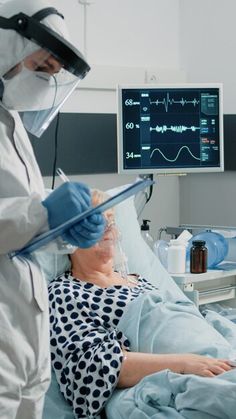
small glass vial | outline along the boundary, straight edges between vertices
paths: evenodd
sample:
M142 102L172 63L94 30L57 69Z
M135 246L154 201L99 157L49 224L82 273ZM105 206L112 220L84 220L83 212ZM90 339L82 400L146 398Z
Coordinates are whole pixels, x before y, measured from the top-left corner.
M203 273L207 272L207 259L208 251L206 245L205 247L206 242L202 240L195 240L192 242L192 246L190 250L190 272L196 274Z
M172 274L174 274L185 273L186 269L186 244L176 239L174 240L175 239L171 240L170 241L170 245L168 249L167 260L168 272Z

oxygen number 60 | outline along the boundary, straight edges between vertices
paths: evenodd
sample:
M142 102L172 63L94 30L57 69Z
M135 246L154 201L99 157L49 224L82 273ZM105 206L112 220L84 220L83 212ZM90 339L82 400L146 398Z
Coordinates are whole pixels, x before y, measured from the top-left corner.
M129 130L134 128L134 123L132 122L127 122L125 126L127 130Z

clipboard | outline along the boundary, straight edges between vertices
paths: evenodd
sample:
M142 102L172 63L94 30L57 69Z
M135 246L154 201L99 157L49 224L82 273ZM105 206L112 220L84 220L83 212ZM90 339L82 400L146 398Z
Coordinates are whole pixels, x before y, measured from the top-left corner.
M103 212L127 199L140 191L149 187L155 183L152 179L146 179L135 182L131 185L115 195L95 207L92 207L85 211L73 217L69 220L62 224L37 236L21 249L10 253L10 258L18 256L24 256L35 251L36 250L45 245L59 236L64 232L75 224L87 217L94 214L99 210L99 212Z

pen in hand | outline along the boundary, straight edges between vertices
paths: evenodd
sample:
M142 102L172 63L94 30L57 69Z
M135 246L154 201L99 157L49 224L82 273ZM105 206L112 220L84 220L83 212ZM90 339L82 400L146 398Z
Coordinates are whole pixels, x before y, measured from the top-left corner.
M69 179L62 170L61 168L57 168L56 172L58 176L59 176L62 181L62 182L66 183L64 182L68 182L70 181Z

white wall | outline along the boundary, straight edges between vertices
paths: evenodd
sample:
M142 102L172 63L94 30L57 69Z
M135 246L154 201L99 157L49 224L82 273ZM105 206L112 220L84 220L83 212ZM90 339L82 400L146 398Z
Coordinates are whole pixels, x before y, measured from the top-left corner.
M189 82L222 82L224 87L224 113L236 113L236 27L235 23L236 9L236 0L180 0L180 58ZM211 224L231 226L236 226L236 172L231 171L219 174L191 175L180 179L180 223Z
M93 0L91 5L87 9L87 59L92 63L106 65L114 65L141 66L141 62L150 65L166 68L179 68L179 40L177 36L179 25L179 0L108 0ZM77 47L83 49L83 6L76 0L53 0L63 13L67 21L70 21L70 33L73 41ZM165 25L168 21L168 27Z
M224 113L236 113L236 87L235 76L236 58L235 54L236 48L236 28L235 24L236 8L236 4L235 0L225 0L224 2L220 0L180 0L180 58L187 75L187 80L191 82L222 82L224 85Z
M87 58L96 71L96 66L105 66L110 73L114 74L114 82L119 82L119 70L116 74L115 68L130 68L135 79L140 76L139 68L158 68L158 81L177 81L183 72L188 82L224 82L224 113L236 113L236 28L235 24L236 8L235 0L106 0L94 0L94 4L87 8ZM152 220L153 234L163 225L176 225L180 222L199 224L212 223L220 225L235 225L236 190L235 192L236 171L218 174L188 175L182 178L171 177L161 178L154 190L153 198L146 208L143 215ZM65 105L63 111L88 112L116 112L115 90L93 89L81 89L86 80ZM75 0L66 0L54 0L69 23L72 39L79 48L84 49L83 7ZM78 178L91 185L106 189L132 181L132 177L113 175L82 176Z
M96 66L105 66L105 70L113 75L114 86L120 82L121 70L125 70L121 80L123 81L126 74L129 82L134 81L139 77L141 82L145 81L145 75L143 70L152 69L158 69L158 81L177 81L185 76L180 65L179 56L179 0L93 0L93 4L87 7L87 58L89 62L95 69L93 74L96 80ZM159 228L164 225L176 225L179 221L179 179L175 177L161 177L154 189L153 197L146 207L143 213L143 218L149 218L152 222L152 232L155 237ZM89 88L85 79L80 86L66 103L63 109L64 112L116 112L116 94L114 89L109 90L102 88ZM55 5L62 11L69 26L72 40L82 52L84 48L84 35L83 18L84 8L75 0L54 0ZM108 175L84 176L75 177L76 179L87 183L91 186L96 186L103 189L111 188L135 180L134 176ZM47 186L51 183L47 178L45 181Z
M208 225L229 226L236 226L236 212L235 208L236 202L236 172L224 172L226 173L190 175L180 180L180 222L186 224Z

